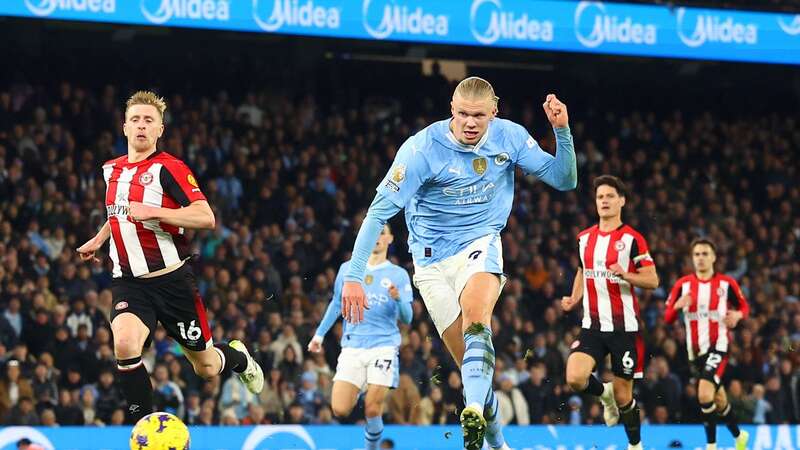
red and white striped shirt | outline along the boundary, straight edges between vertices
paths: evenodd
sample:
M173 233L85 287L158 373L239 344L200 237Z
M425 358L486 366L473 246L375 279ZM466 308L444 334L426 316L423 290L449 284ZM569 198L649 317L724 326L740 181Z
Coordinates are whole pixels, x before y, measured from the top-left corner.
M625 224L610 232L602 232L597 225L582 231L578 236L579 251L582 262L584 283L583 306L584 315L581 327L606 332L633 332L639 330L639 305L632 285L613 274L609 267L616 263L628 272L635 272L638 268L655 265L649 254L648 246L643 236L631 227Z
M687 332L687 348L690 360L703 355L710 350L715 350L721 352L727 352L730 339L729 331L724 322L727 311L732 308L740 310L745 318L749 315L749 306L736 280L726 275L716 273L708 280L701 280L694 274L684 276L676 282L668 298L664 318L666 323L671 323L676 320L678 311L674 307L675 302L682 296L687 294L691 296L692 300L690 304L684 311L684 321Z
M155 220L135 221L129 216L129 205L131 201L141 202L150 206L175 209L186 206L197 200L206 200L189 168L180 160L165 152L157 151L145 160L135 163L129 163L126 155L107 162L102 166L104 178L107 186L105 199L108 221L111 229L110 256L113 262L113 277L139 277L178 263L190 256L189 248L182 228Z

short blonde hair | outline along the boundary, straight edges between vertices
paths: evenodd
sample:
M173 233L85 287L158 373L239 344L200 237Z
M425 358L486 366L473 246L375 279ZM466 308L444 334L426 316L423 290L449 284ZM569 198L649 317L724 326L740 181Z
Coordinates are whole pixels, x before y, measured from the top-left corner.
M126 101L126 115L128 110L128 109L135 105L147 105L154 106L158 111L162 120L167 107L165 100L152 91L137 91Z
M463 99L473 101L487 99L492 100L496 107L499 100L491 84L483 78L473 76L462 80L457 86L454 92L453 97L457 96Z

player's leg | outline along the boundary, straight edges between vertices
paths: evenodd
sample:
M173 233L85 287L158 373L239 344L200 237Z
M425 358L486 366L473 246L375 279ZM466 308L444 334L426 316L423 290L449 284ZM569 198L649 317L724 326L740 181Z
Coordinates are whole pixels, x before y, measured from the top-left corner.
M604 409L604 420L607 426L615 426L619 420L619 412L613 394L613 383L604 384L592 373L595 369L597 361L601 360L605 357L607 350L601 338L601 333L592 330L582 329L577 339L572 346L572 352L568 358L566 370L566 380L574 392L585 393L599 397Z
M140 419L153 411L153 389L148 372L142 361L142 350L147 344L156 326L156 316L151 304L146 296L142 284L132 280L115 279L112 286L113 305L110 318L115 357L117 361L117 375L122 392L128 405L126 412L126 423L135 423Z
M487 420L486 441L491 449L502 449L506 448L505 441L500 422L501 418L497 398L491 389L484 404L483 417ZM461 315L442 333L442 339L453 358L460 370L464 355L464 344Z
M702 418L706 436L707 448L712 449L716 449L716 439L717 413L715 401L716 387L713 382L706 379L700 379L698 383L698 401L700 406Z
M132 313L123 313L113 318L111 325L115 357L117 361L117 375L122 392L128 405L126 412L126 423L135 423L140 419L153 411L153 390L149 375L142 361L142 349L150 334L150 328L143 323L141 319Z
M389 387L379 385L369 384L366 392L365 401L365 417L366 421L365 436L365 450L377 450L382 434L384 427L382 416L383 412L385 399L389 391Z
M157 317L169 335L181 345L196 374L205 379L209 379L229 369L236 373L248 389L256 395L263 389L264 379L262 369L250 355L244 343L234 340L229 343L219 343L214 345L203 302L196 287L194 276L189 267L185 266L173 272L153 280L152 295Z
M623 424L629 443L629 449L641 449L641 424L640 409L633 395L633 380L615 376L613 381L614 397L619 410L619 421Z
M367 389L365 399L365 417L366 421L365 434L365 450L377 450L382 434L384 426L382 417L385 399L390 389L398 386L400 377L399 368L399 352L397 347L388 346L370 349L365 352L368 356L366 370Z
M735 415L732 411L731 405L728 401L727 395L724 386L720 386L717 391L715 398L715 403L717 407L718 420L726 424L727 427L735 439L736 446L736 450L745 450L749 439L749 433L739 429L738 422Z
M360 387L346 381L337 380L333 383L331 403L331 408L335 417L340 418L345 418L350 416L358 400L358 397L360 393Z
M497 274L483 272L472 275L461 294L460 301L462 312L462 324L464 348L461 370L465 401L465 407L460 417L465 439L466 450L476 450L480 448L487 433L487 422L484 416L484 407L492 391L495 360L495 353L492 341L492 331L490 327L492 312L500 291L500 278Z
M638 366L641 361L638 354L643 351L638 342L638 333L623 333L608 333L607 340L607 346L611 351L613 379L613 393L615 401L619 409L619 421L623 424L629 442L628 450L642 450L641 435L641 424L640 409L633 395L633 378L639 370Z
M369 357L366 355L367 349L359 349L346 347L342 349L337 361L336 370L333 380L333 384L331 406L332 411L335 417L342 419L349 417L357 403L358 397L362 389L366 386L367 378L367 369L369 365Z
M459 368L461 368L465 349L465 344L462 324L461 307L458 302L458 295L446 278L439 264L425 267L415 267L414 283L419 290L431 318L445 345ZM484 417L487 421L486 439L492 449L504 448L505 441L501 429L499 412L496 405L497 401L491 395L486 398L484 410Z
M460 417L467 450L479 449L486 434L487 423L484 417L484 405L490 397L494 372L495 353L492 341L492 331L490 327L493 310L502 289L504 282L501 241L499 235L490 235L477 240L455 257L452 268L456 282L454 288L459 294L459 303L461 308L464 349L461 370L466 405Z

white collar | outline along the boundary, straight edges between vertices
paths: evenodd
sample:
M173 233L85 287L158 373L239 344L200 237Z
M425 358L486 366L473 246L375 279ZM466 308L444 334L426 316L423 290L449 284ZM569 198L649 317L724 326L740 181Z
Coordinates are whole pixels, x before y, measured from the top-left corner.
M368 263L366 264L366 268L371 271L373 271L384 267L390 264L390 262L387 258L387 260L381 263L374 266L372 266Z
M447 123L448 132L447 133L447 138L462 151L472 152L477 154L482 146L485 144L488 139L491 127L491 121L486 131L481 139L474 145L464 144L458 141L449 126L452 120Z

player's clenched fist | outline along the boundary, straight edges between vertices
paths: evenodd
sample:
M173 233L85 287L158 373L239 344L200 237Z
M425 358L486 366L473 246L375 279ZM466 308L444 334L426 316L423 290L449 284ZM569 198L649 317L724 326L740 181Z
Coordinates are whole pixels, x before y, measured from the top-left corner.
M571 296L563 296L561 300L561 306L564 311L571 311L574 306L578 303L579 299L575 298Z
M363 321L364 314L364 310L368 308L365 294L361 282L345 281L342 290L342 315L344 319L352 323L358 323Z
M314 336L309 343L307 347L308 351L312 353L317 353L321 352L322 348L322 346L323 338L319 336Z
M562 128L568 126L568 114L566 105L559 100L554 94L548 94L543 104L543 108L549 120L553 127Z
M102 246L102 242L95 238L92 238L77 249L77 253L78 252L82 261L87 261L92 260L99 261L95 256L95 252Z

